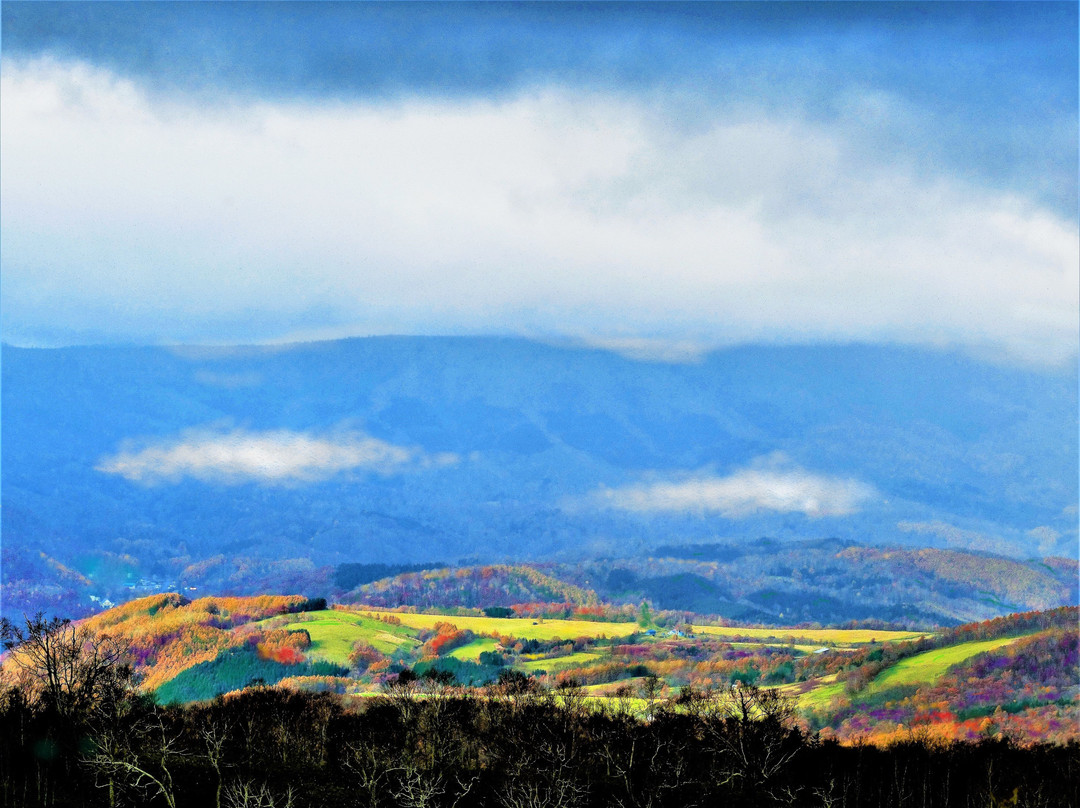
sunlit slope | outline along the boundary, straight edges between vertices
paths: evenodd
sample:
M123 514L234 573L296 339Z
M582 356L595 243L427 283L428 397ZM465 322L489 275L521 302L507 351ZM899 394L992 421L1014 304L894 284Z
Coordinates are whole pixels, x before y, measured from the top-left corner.
M306 631L311 638L310 655L343 665L348 665L348 659L354 644L362 640L385 655L413 651L420 643L415 637L416 632L352 612L336 610L324 610L306 613L299 619L286 623L283 627L288 631Z
M1009 646L1030 635L966 642L924 652L901 660L885 669L858 694L859 699L869 697L893 687L933 684L943 677L951 668L980 654ZM796 697L800 708L812 710L826 709L835 699L846 697L845 682L837 682L837 675L823 676L813 682L782 686L782 690Z
M112 635L128 643L131 654L143 676L142 687L153 690L190 668L213 660L226 650L241 645L245 638L236 628L269 616L299 611L308 600L302 596L206 597L190 601L176 593L166 593L130 601L86 620L85 625L93 631Z
M625 637L645 631L638 623L550 619L536 621L525 618L496 618L472 616L454 616L401 612L392 612L393 616L405 625L421 629L430 629L440 622L449 623L476 633L493 633L523 639L572 639L576 637ZM895 642L929 636L930 632L856 629L814 629L771 627L726 627L694 624L692 632L724 639L756 638L765 641L842 646L858 645L873 642ZM366 610L377 615L378 611Z
M481 653L496 651L497 641L490 638L478 638L464 645L454 649L449 652L448 656L455 659L473 661L479 659Z
M496 634L522 639L552 640L557 638L571 640L578 637L626 637L644 630L636 623L553 619L532 620L525 618L497 618L474 616L455 616L400 612L393 612L393 617L401 621L402 625L420 629L432 629L439 623L449 623L461 629L466 629L478 634Z
M950 668L979 654L1011 645L1022 638L1013 637L969 642L930 651L902 660L885 670L873 681L868 689L869 694L881 691L891 687L933 683L940 679Z
M815 629L772 627L724 627L701 625L694 625L694 632L726 639L749 638L777 641L792 641L798 643L814 643L830 646L843 646L860 645L875 642L896 642L930 636L930 632L908 631L896 631L861 629Z
M530 672L543 671L551 672L576 666L587 665L602 658L601 654L580 652L557 657L531 660L522 663L521 667Z
M1071 738L1066 725L1078 711L1075 671L1080 667L1075 608L1020 613L928 634L861 630L642 624L636 621L489 617L351 608L297 596L211 597L190 601L173 592L129 602L79 624L82 628L111 635L129 648L138 683L164 703L200 701L260 683L361 695L384 692L408 669L422 692L434 672L459 685L485 687L509 671L532 678L536 688L555 688L570 680L586 687L593 704L604 706L604 699L639 700L646 687L666 709L678 709L686 688L718 695L736 682L776 688L795 698L804 720L849 742L866 733L892 738L914 720L933 723L943 737L975 737L1007 713L1011 727L1031 738Z

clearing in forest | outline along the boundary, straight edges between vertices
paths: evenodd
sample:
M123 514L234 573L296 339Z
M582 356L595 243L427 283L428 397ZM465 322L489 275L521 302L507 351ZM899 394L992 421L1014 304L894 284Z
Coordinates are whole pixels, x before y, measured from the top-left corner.
M446 656L463 661L475 661L479 660L480 654L486 652L491 652L496 651L497 641L491 638L486 638L482 637L473 640L466 644L458 647L449 652Z
M945 674L948 669L978 654L1004 647L1016 642L1021 637L1011 637L967 642L925 652L902 660L883 671L871 682L866 692L870 694L892 687L908 685L933 684Z
M326 610L304 613L304 617L283 626L290 631L306 630L311 638L312 644L309 652L312 656L342 665L348 665L348 658L354 644L362 640L384 654L391 656L410 651L421 643L412 635L416 633L403 626L392 625L357 613L337 610Z
M777 640L785 643L789 641L825 645L862 645L874 642L884 643L918 639L924 637L931 636L929 632L911 631L894 631L863 629L808 629L779 627L775 628L763 627L732 627L702 626L694 625L693 629L694 633L732 639L746 637L756 639L764 639Z
M572 667L580 667L588 665L602 658L602 654L585 652L579 652L557 657L550 657L525 661L519 666L530 672L543 671L552 672Z
M554 619L500 618L396 612L386 612L401 621L402 625L418 629L433 629L437 623L449 623L463 630L468 629L477 634L497 634L524 640L531 639L541 640L610 637L623 637L642 632L641 626L632 622L610 622ZM383 613L375 610L367 610L377 614Z
M951 668L979 654L1005 647L1021 639L1021 637L1010 637L967 642L928 651L901 660L884 670L861 692L860 696L868 696L898 686L933 684ZM804 689L809 682L781 686L781 691L797 697L800 709L820 711L828 708L833 700L845 695L845 683L837 680L836 673L819 678L809 689Z

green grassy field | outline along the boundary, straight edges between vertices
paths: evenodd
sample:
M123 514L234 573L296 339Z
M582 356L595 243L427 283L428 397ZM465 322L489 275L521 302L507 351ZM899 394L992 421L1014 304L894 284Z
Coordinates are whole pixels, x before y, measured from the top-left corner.
M478 638L449 652L447 656L457 659L467 661L474 661L478 660L481 653L494 651L497 644L496 640L489 638Z
M872 681L866 692L870 694L892 687L908 685L932 684L942 677L948 669L978 654L1007 646L1021 638L1014 637L969 642L930 651L902 660L885 670Z
M834 699L844 694L844 682L836 682L836 673L818 678L817 683L804 692L799 693L805 683L781 686L781 691L796 697L798 709L818 711L827 708Z
M634 700L640 703L643 708L645 704L645 700L639 697L641 687L646 677L632 677L634 678L621 679L617 681L592 685L587 685L582 688L587 695L597 698L607 698L613 696L614 692L622 687L628 687L632 690Z
M305 629L312 638L310 657L346 666L354 643L361 640L390 656L408 652L420 646L415 634L443 622L481 634L496 633L524 640L572 639L578 637L624 637L642 631L637 624L565 620L539 620L400 613L391 613L402 625L389 624L372 617L379 611L367 609L363 612L334 610L307 613L304 617L284 624L287 630ZM924 636L921 632L809 629L733 628L694 626L695 634L721 638L743 636L793 643L796 650L808 653L823 645L852 646L871 641L892 642ZM927 652L904 660L882 672L864 692L869 695L891 687L933 683L950 667L982 652L1002 647L1014 642L1015 638L971 642ZM844 683L829 675L807 689L805 684L784 686L784 691L797 696L800 709L823 710L836 698L844 695ZM559 657L523 661L518 667L527 672L543 671L554 672L588 664L600 658L596 653L582 652ZM448 656L464 661L476 661L482 652L495 650L496 641L489 637L480 637L450 652ZM740 646L754 643L736 642Z
M402 626L394 626L358 613L335 610L327 610L306 613L310 618L287 623L284 627L289 631L306 630L311 637L312 645L308 652L310 656L342 665L348 665L348 657L355 642L363 640L384 654L393 655L398 652L411 650L420 644L413 636L416 632Z
M887 631L863 629L818 629L735 627L693 626L694 633L727 638L745 637L780 640L784 644L789 640L799 643L813 644L817 647L837 645L860 645L875 641L880 643L905 641L931 635L926 632L900 631Z
M824 646L817 644L782 643L772 642L746 642L736 641L729 644L735 648L748 648L752 649L771 648L785 650L790 649L805 654L810 654ZM853 650L846 648L834 648L838 651Z
M978 654L1007 646L1021 639L1014 637L968 642L929 651L904 659L881 672L861 694L867 696L898 686L933 684L945 674L948 669ZM800 692L805 684L783 685L781 691L797 697L799 709L819 711L827 708L834 699L844 695L844 683L837 681L834 674L817 679L817 684L804 692Z
M525 661L519 666L530 672L542 670L552 672L572 667L581 667L602 658L602 654L584 652L580 652L558 657Z
M642 631L636 623L626 623L565 620L537 620L510 618L495 618L472 616L455 616L393 612L393 616L399 619L403 625L418 629L431 629L439 622L453 624L460 629L467 629L479 634L496 633L521 639L553 640L557 638L570 640L580 637L624 637ZM367 612L378 613L369 608Z

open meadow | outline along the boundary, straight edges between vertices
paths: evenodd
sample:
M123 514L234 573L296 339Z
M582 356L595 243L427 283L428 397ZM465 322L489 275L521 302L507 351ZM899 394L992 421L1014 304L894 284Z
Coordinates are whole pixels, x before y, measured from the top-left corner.
M879 724L893 732L904 718L936 721L943 732L972 733L975 720L999 709L1004 716L994 724L1028 736L1062 739L1075 735L1068 722L1076 715L1074 608L1023 614L936 632L919 631L711 625L699 620L667 622L545 617L534 609L532 616L494 617L481 613L447 614L326 604L297 597L203 598L189 602L175 593L144 598L110 609L85 622L86 628L119 638L130 648L140 683L163 703L198 702L257 683L353 695L382 694L404 675L441 686L484 687L519 677L542 689L579 685L597 709L612 697L643 710L644 699L674 703L690 692L720 693L733 685L753 685L779 692L811 725L849 739L873 734ZM931 692L937 707L927 712Z

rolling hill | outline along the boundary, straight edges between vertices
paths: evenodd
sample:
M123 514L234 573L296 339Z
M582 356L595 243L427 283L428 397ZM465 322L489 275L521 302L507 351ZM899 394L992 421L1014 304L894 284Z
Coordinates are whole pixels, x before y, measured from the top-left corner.
M170 592L131 601L84 621L85 629L118 639L135 667L140 686L164 703L200 701L256 684L361 695L380 692L406 669L436 681L485 686L514 670L548 687L572 679L597 696L642 701L646 679L657 676L652 698L670 699L673 710L695 690L723 688L734 682L777 688L793 697L808 725L846 742L868 740L883 743L902 736L905 727L921 726L938 737L975 739L1006 730L1019 740L1060 740L1076 739L1079 712L1077 608L1017 614L934 633L859 629L727 626L689 615L663 615L653 622L595 617L591 620L488 616L475 609L445 614L334 605L297 596L188 599Z

